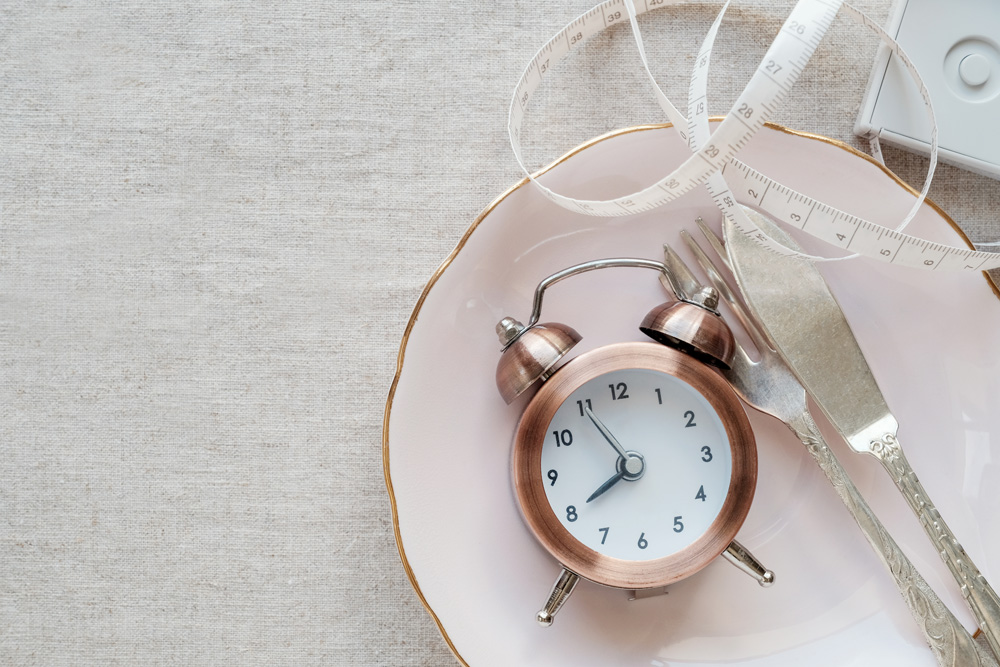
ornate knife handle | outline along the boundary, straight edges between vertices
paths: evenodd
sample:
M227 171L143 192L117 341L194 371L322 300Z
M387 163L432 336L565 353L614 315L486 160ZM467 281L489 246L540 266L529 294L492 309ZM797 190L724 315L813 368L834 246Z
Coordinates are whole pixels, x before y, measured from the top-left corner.
M926 533L938 549L939 554L960 586L963 595L979 623L985 637L995 655L1000 657L1000 599L969 557L930 499L904 455L896 437L886 433L880 440L872 442L871 453L879 459L922 524Z
M803 413L799 418L791 420L787 425L806 447L834 487L869 543L891 574L911 614L923 632L926 640L939 664L949 667L995 666L997 662L979 646L917 571L878 519L828 446L808 413Z

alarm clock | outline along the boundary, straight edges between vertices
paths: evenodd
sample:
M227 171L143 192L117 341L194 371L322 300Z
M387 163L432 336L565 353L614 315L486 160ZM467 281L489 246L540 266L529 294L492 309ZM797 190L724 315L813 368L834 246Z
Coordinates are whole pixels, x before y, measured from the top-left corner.
M548 627L581 578L602 585L632 591L632 600L662 592L665 586L694 574L721 555L768 587L775 576L735 540L753 501L757 474L756 445L749 421L736 393L718 370L728 368L736 348L732 332L717 310L719 296L713 287L701 286L672 249L665 247L666 263L636 258L601 259L572 266L541 280L535 291L532 313L527 325L507 316L496 327L503 348L496 372L497 389L508 405L534 385L541 385L528 402L514 433L512 473L516 499L527 528L563 569L536 619ZM624 267L653 269L676 298L651 310L638 326L651 342L622 342L600 347L559 364L582 337L571 326L539 322L545 290L556 282L587 271Z

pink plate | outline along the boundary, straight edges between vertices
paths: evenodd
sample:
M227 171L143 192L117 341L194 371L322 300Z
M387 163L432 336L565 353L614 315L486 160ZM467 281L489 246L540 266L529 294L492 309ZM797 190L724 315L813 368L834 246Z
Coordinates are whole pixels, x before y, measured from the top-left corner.
M493 325L506 314L526 321L537 281L571 264L603 257L632 256L659 259L665 241L691 260L678 235L700 215L718 229L719 213L704 191L696 191L657 211L618 219L586 217L560 208L522 181L486 208L424 290L403 340L397 375L386 408L383 455L400 553L411 582L460 660L470 665L661 665L812 667L862 665L933 667L934 661L893 584L812 459L780 423L751 411L760 456L758 495L738 538L776 573L776 585L766 590L721 560L671 588L668 595L630 602L624 592L582 582L550 629L542 629L533 621L560 569L522 524L510 485L511 438L525 399L506 407L493 382L499 348ZM1000 467L1000 353L997 346L1000 315L995 288L981 275L908 270L860 259L823 265L894 414L911 464L964 546L989 580L1000 585ZM891 227L907 212L914 194L871 160L838 142L769 126L740 153L740 159L782 183L852 213ZM540 179L560 193L587 199L608 199L642 189L679 164L688 151L671 130L659 126L624 130L591 142L551 166ZM584 336L571 355L617 341L643 340L637 323L665 294L651 271L620 269L583 274L548 291L542 319L568 323ZM955 584L895 487L874 459L853 454L824 421L818 420L850 474L914 563L967 627L975 627ZM926 204L908 231L951 246L968 243L946 215Z

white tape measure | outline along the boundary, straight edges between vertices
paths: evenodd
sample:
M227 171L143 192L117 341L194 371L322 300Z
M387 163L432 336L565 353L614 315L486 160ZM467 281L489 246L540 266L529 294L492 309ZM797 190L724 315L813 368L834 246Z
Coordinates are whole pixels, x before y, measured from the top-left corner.
M941 245L901 233L923 204L936 165L937 133L930 96L908 58L888 34L861 12L839 0L799 0L750 80L723 121L710 133L706 101L708 72L715 36L730 2L726 2L706 36L692 70L687 119L670 102L651 76L635 16L675 3L680 0L631 0L607 0L571 22L544 45L530 62L517 85L509 112L508 131L515 156L528 178L532 178L521 155L520 137L525 111L532 95L553 66L589 37L610 26L629 21L646 71L659 103L679 135L691 147L692 155L679 167L645 190L611 200L580 200L561 195L532 179L548 198L568 209L596 216L624 216L657 208L704 183L721 211L741 229L778 254L798 254L766 236L739 208L738 203L752 204L779 220L856 254L835 258L809 257L816 261L834 261L862 255L894 264L926 269L977 270L1000 268L1000 254ZM918 84L933 127L929 171L921 192L907 215L894 230L849 214L787 188L734 158L764 124L790 90L840 10L877 34L889 47Z

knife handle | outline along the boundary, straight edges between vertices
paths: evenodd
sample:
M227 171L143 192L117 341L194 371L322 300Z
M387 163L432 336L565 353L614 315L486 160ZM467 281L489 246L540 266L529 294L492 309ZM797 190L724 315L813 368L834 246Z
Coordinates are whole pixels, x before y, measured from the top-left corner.
M875 515L825 441L808 412L804 411L799 417L789 420L786 424L806 447L835 489L871 546L893 578L905 603L919 627L939 664L948 667L992 667L998 663L979 646L922 577Z
M963 595L976 618L989 645L995 655L1000 657L1000 599L965 551L934 505L905 457L896 437L887 433L879 440L872 442L871 452L884 466L923 526L925 531L937 548L941 557L960 586Z

